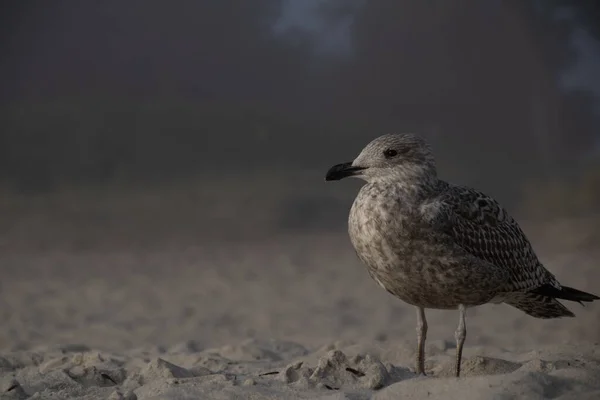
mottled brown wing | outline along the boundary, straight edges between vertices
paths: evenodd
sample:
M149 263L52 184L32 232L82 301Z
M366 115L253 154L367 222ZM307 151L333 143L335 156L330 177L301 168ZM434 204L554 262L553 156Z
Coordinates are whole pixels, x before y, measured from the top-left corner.
M552 274L544 268L538 259L530 243L516 221L500 206L498 202L486 195L473 189L450 185L441 197L441 204L435 224L453 239L455 243L472 255L509 271L511 279L505 290L509 292L514 291L525 291L534 289L545 284L549 284L561 288Z

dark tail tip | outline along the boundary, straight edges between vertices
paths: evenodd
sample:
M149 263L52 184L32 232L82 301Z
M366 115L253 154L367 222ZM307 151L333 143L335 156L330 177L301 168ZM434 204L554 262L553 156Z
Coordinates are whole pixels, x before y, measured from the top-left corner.
M533 290L532 292L538 294L554 298L573 301L580 302L591 302L596 300L600 300L598 296L569 287L563 286L559 289L551 285L547 284Z

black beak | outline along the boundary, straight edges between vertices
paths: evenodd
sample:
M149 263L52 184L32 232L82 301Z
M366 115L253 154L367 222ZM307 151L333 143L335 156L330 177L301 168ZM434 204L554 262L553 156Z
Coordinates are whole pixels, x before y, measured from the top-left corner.
M358 172L363 170L366 168L362 167L352 166L352 162L343 163L335 165L328 170L325 179L326 181L339 180L348 177L353 176L358 174Z

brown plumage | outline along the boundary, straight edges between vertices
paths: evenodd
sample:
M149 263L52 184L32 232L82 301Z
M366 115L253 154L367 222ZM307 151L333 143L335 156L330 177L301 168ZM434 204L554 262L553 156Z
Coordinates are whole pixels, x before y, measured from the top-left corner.
M438 179L434 158L428 145L422 138L411 134L392 134L379 137L367 145L353 162L335 165L328 172L325 180L336 180L351 176L361 178L367 182L358 193L349 215L349 236L359 258L366 266L371 277L389 293L417 308L418 346L416 365L417 373L424 374L424 345L427 329L424 308L459 309L459 324L455 334L457 343L456 376L459 376L463 344L466 336L465 315L466 308L489 303L506 303L536 318L554 318L575 315L556 299L582 302L600 299L594 295L564 286L541 264L528 240L516 221L492 198L474 189L454 185Z

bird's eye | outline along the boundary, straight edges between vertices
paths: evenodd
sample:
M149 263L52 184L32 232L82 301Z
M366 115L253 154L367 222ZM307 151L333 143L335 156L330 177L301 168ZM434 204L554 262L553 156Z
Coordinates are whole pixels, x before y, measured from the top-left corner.
M386 158L390 158L394 157L399 153L396 150L392 149L386 149L383 153Z

